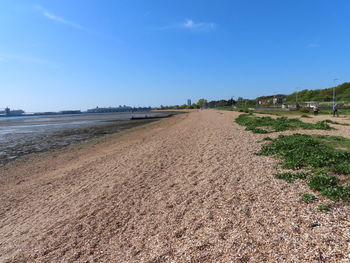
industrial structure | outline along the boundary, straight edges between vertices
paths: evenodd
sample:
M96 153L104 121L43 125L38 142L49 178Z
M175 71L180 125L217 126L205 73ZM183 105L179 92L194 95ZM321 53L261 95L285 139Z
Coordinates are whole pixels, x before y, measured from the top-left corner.
M151 109L151 107L137 107L125 106L127 105L121 106L121 105L118 107L97 107L92 109L88 109L87 112L90 113L104 113L123 112L133 112L146 111L150 111Z
M24 114L25 112L22 110L12 110L8 107L5 108L1 109L0 110L0 117L1 115L4 116L20 116Z

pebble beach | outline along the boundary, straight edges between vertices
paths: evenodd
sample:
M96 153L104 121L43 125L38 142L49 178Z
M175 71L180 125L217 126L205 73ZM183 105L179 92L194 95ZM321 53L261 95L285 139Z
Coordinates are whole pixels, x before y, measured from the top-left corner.
M0 262L123 262L127 263L146 262L299 262L350 262L350 207L340 203L327 213L321 213L315 209L315 204L306 204L300 200L300 194L310 191L306 185L298 182L291 185L272 176L281 170L278 159L256 155L262 145L259 141L267 135L253 134L234 122L239 112L208 110L194 110L189 112L82 143L22 160L13 161L0 168ZM323 131L290 131L275 133L270 137L297 132L349 136L350 126L336 126L337 130ZM304 120L312 122L326 117L318 116ZM332 202L319 195L319 202Z

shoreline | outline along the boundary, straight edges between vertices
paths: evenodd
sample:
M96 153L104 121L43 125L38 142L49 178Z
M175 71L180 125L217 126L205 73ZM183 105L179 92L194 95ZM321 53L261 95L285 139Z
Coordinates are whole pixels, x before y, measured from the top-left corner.
M41 178L43 174L54 172L57 170L61 170L63 165L67 167L75 166L75 163L84 159L88 160L96 158L96 155L102 155L109 151L114 144L122 141L134 143L135 137L136 136L136 141L145 141L144 137L149 133L152 133L154 130L163 129L165 125L177 123L188 116L188 112L180 112L168 118L162 118L139 125L128 128L115 133L109 134L95 138L71 144L66 146L37 153L28 154L20 157L0 166L0 204L1 202L1 192L6 189L11 189L11 188L33 180L35 181ZM0 217L1 215L1 206L0 208ZM50 165L45 164L50 163Z
M87 126L68 127L62 130L43 132L40 134L29 135L31 134L25 134L14 141L4 141L0 142L0 167L17 159L20 159L24 157L56 150L64 148L69 146L96 139L108 135L113 134L157 121L164 118L168 118L177 113L172 112L172 114L161 116L156 115L148 118L141 116L135 119L106 120L94 123Z

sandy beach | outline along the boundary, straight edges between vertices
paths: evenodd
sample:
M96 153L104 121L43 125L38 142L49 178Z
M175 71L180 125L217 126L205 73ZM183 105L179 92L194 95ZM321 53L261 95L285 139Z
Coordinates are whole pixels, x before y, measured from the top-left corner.
M233 121L240 113L234 112L209 110L195 111L183 114L94 140L22 160L14 161L0 168L0 262L146 262L150 263L169 262L350 262L350 208L341 203L333 204L331 212L321 213L314 208L318 203L332 203L328 199L316 194L319 200L313 204L307 204L301 201L300 194L310 192L307 186L299 182L289 184L281 180L274 179L273 175L281 170L276 159L256 155L262 144L257 142L267 134L252 134ZM339 126L338 130L322 131L301 131L306 133L329 134L349 137L350 126ZM319 116L305 121L314 121L325 117ZM275 133L267 136L274 137L281 133ZM294 133L289 131L282 134Z

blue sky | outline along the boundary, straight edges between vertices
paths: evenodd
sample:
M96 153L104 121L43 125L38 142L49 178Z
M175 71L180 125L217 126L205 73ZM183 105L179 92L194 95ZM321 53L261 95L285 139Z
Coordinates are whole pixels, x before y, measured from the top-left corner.
M85 109L97 106L116 106L122 104L137 106L152 106L182 104L189 98L195 101L202 97L209 100L242 96L252 98L261 95L292 92L298 89L326 88L334 84L333 79L338 78L342 82L349 81L350 43L350 20L348 16L350 9L350 1L330 0L146 0L142 1L130 0L37 0L1 0L0 5L0 107L21 108L29 112L71 109Z

